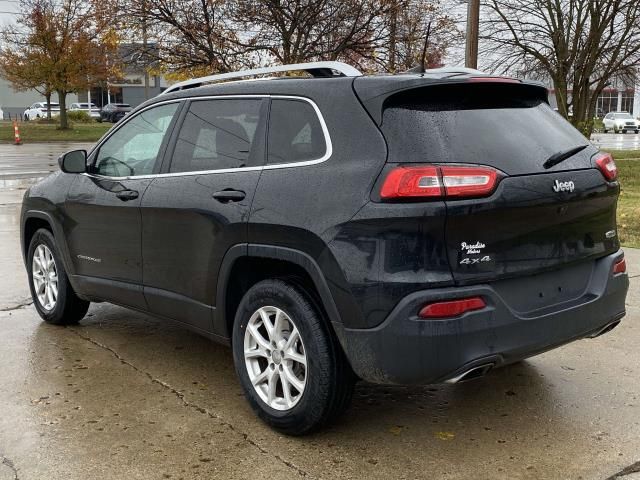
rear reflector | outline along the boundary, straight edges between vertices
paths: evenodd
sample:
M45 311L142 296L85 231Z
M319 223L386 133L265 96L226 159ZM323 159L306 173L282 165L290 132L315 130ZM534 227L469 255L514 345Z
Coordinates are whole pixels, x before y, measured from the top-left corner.
M625 273L626 271L626 262L625 258L620 259L622 260L617 261L614 265L613 270L613 274L618 274Z
M610 181L614 181L617 177L617 167L613 158L611 154L605 153L601 153L595 162L598 167L606 180Z
M427 319L436 318L449 318L459 316L469 311L478 310L486 307L486 304L481 297L474 297L470 298L462 299L440 302L432 303L425 306L419 311L419 317Z
M404 166L395 168L389 172L383 184L380 194L383 199L404 198L416 198L451 197L458 198L486 196L493 192L498 182L498 171L490 167L484 166L424 166L418 167Z

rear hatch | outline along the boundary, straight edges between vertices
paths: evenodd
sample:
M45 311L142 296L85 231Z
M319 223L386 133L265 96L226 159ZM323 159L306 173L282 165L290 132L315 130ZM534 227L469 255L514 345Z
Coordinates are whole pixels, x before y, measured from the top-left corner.
M467 82L434 84L393 94L384 101L380 125L389 145L388 164L383 176L399 166L409 170L416 165L438 165L433 182L441 182L447 213L445 232L448 258L456 284L467 284L538 273L584 262L615 252L618 248L615 214L619 186L617 182L607 180L595 162L604 155L547 104L547 90L535 85L517 83ZM447 172L459 173L456 167L489 166L496 175L495 186L487 192L464 192L457 196L448 195ZM559 152L565 152L567 158L557 161ZM424 201L429 199L413 197L412 201ZM568 154L577 147L584 147L579 151ZM546 162L555 156L556 164ZM390 202L408 199L390 198Z

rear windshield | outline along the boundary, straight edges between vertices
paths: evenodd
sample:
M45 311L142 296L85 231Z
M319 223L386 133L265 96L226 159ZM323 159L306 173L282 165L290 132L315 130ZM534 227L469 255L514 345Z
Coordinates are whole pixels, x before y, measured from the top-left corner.
M588 143L584 137L545 102L544 92L537 88L524 85L457 84L419 88L394 95L384 103L382 130L389 144L389 162L452 163L474 163L491 165L510 174L528 173L532 171L540 171L545 160L555 153Z

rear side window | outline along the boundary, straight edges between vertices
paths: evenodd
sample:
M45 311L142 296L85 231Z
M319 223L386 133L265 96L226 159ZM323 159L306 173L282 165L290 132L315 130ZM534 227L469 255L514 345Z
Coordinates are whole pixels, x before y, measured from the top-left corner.
M271 105L269 120L268 147L268 164L283 164L321 159L325 155L327 148L323 130L316 112L311 104L303 100L273 99Z
M181 172L204 171L246 167L255 163L252 153L256 131L260 117L262 99L242 99L222 100L201 100L192 102L187 113L176 141L170 172Z
M389 146L389 162L444 163L469 163L490 165L512 174L542 170L542 163L553 154L588 142L571 124L564 119L545 102L545 92L532 86L503 84L458 84L425 87L394 95L384 105L382 129Z

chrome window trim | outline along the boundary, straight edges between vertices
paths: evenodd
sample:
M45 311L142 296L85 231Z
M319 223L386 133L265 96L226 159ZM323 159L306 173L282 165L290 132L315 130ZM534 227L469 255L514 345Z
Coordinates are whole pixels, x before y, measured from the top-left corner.
M87 173L81 174L90 177L117 181L122 180L147 179L225 173L268 170L299 167L314 165L325 162L332 156L333 148L330 135L324 118L317 104L309 98L301 96L289 95L241 94L234 95L202 96L187 97L158 102L148 106L126 119L126 121L110 132L88 152L88 158L96 151L116 132L132 119L147 110L158 106L171 103L202 100L229 99L244 99L257 98L286 99L304 101L312 106L319 120L324 136L326 149L324 155L318 159L296 162L257 166L186 172L164 173L133 176L116 177Z

